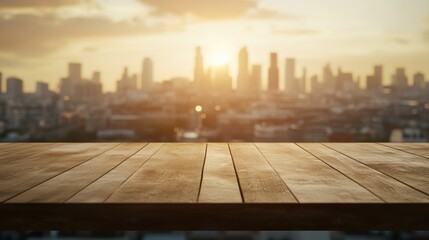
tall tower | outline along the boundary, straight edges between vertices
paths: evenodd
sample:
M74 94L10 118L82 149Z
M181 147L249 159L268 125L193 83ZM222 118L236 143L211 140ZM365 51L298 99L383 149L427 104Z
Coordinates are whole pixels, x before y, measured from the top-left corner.
M248 53L246 48L245 47L240 50L239 54L238 65L238 73L237 86L237 90L241 91L245 91L249 89L249 82L248 63Z
M12 100L19 100L23 95L23 81L20 79L15 77L11 77L7 79L6 84L7 85L6 92L8 98Z
M289 93L296 94L297 94L299 89L298 82L295 76L295 59L289 58L287 59L286 60L285 82L285 91Z
M69 74L68 78L72 80L74 82L80 81L82 79L81 76L81 64L79 63L69 63Z
M204 84L204 75L203 58L201 50L202 49L198 46L196 49L195 61L194 76L194 81L197 88L202 89Z
M278 90L279 88L279 70L277 64L277 53L271 53L270 56L270 64L268 76L268 90Z
M383 69L381 65L378 65L374 67L374 74L371 76L367 76L366 87L369 92L376 94L381 92L382 91L383 73Z
M398 92L402 91L407 90L408 86L408 79L405 73L405 69L403 68L397 68L395 73L392 78L392 83L396 88Z
M153 81L153 63L151 59L149 58L144 58L142 68L142 80L141 78L142 84L142 90L146 91L150 89L152 87Z
M322 83L325 90L325 93L331 93L335 92L335 80L334 75L329 64L328 64L323 68L323 72Z

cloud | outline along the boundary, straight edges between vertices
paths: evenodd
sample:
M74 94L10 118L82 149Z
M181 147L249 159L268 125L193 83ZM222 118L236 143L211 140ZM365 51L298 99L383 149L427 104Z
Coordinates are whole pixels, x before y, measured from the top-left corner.
M245 16L248 11L258 9L257 2L254 0L182 0L178 1L166 0L138 0L143 4L152 8L153 13L157 15L190 16L205 20L219 20L239 18L240 17Z
M2 52L26 55L39 55L48 54L62 48L75 41L86 39L98 39L102 40L108 38L131 36L159 33L169 31L178 31L181 26L162 24L152 25L148 25L140 21L124 21L116 22L108 18L102 17L79 17L62 19L54 15L46 15L42 16L27 14L14 15L10 18L0 18L0 28L4 33L0 39L0 51Z
M53 8L66 7L83 4L91 1L87 0L1 0L0 3L0 9L23 8Z
M294 16L279 12L278 11L266 8L259 8L255 9L249 10L247 14L246 13L246 17L254 19L296 19L296 17Z
M391 39L391 41L398 44L403 45L409 44L409 40L408 39L397 37L399 38L395 38Z
M304 35L312 35L319 34L320 32L319 30L313 29L275 29L271 32L274 34L278 34L293 35L297 36Z

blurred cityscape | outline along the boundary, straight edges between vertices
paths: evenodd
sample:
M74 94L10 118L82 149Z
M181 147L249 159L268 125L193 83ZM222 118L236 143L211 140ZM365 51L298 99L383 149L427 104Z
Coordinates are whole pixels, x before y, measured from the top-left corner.
M226 62L210 67L204 66L204 56L201 47L196 47L194 75L191 79L180 77L154 82L153 61L149 58L143 58L141 73L131 73L125 67L122 76L118 76L116 92L103 92L102 73L95 70L92 76L82 76L82 64L70 63L58 86L51 86L44 82L37 82L35 92L23 92L24 79L12 76L4 77L5 85L0 72L0 141L9 142L30 141L205 141L318 142L332 141L351 142L385 141L404 142L429 142L429 83L422 73L407 73L405 68L398 68L394 73L384 73L382 64L374 66L373 74L361 79L351 72L333 69L327 64L322 70L322 75L307 76L306 69L295 69L296 59L279 59L275 52L269 54L270 64L266 70L261 65L249 63L247 48L241 48L238 54L238 76L231 76L229 66ZM279 76L279 68L285 68L285 76ZM284 89L280 89L280 81L284 81Z

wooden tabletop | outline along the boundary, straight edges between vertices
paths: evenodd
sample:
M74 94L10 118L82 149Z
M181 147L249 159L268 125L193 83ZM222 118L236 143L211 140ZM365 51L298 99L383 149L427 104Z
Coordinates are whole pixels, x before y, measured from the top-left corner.
M150 230L241 229L270 230L281 229L429 229L429 143L189 143L0 143L0 229L60 229L73 230L126 229Z

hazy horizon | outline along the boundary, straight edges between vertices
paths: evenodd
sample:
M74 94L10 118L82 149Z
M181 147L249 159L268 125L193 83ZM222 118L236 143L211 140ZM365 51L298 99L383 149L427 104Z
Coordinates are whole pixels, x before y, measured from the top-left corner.
M36 80L51 83L51 89L56 90L60 78L67 76L67 63L72 62L83 63L83 77L90 78L93 71L101 71L104 91L113 91L124 67L128 67L130 73L140 74L143 57L150 57L154 63L155 82L181 76L191 79L193 75L195 48L198 44L202 48L206 67L214 63L215 56L224 54L230 66L233 79L237 76L237 61L239 48L248 47L250 64L262 64L262 82L266 83L269 52L279 53L280 82L283 86L285 58L297 58L297 75L301 76L302 67L307 67L307 78L315 74L321 75L323 65L330 63L335 73L340 66L345 72L352 72L363 79L373 72L373 65L380 64L384 66L384 82L388 83L396 67L405 67L409 78L417 71L429 75L429 2L424 0L396 0L357 1L345 0L306 0L297 2L274 0L237 0L233 1L187 0L171 2L164 0L128 0L124 1L100 0L21 1L5 0L0 2L0 29L3 33L0 42L0 70L4 77L15 76L23 79L26 91L33 90Z

